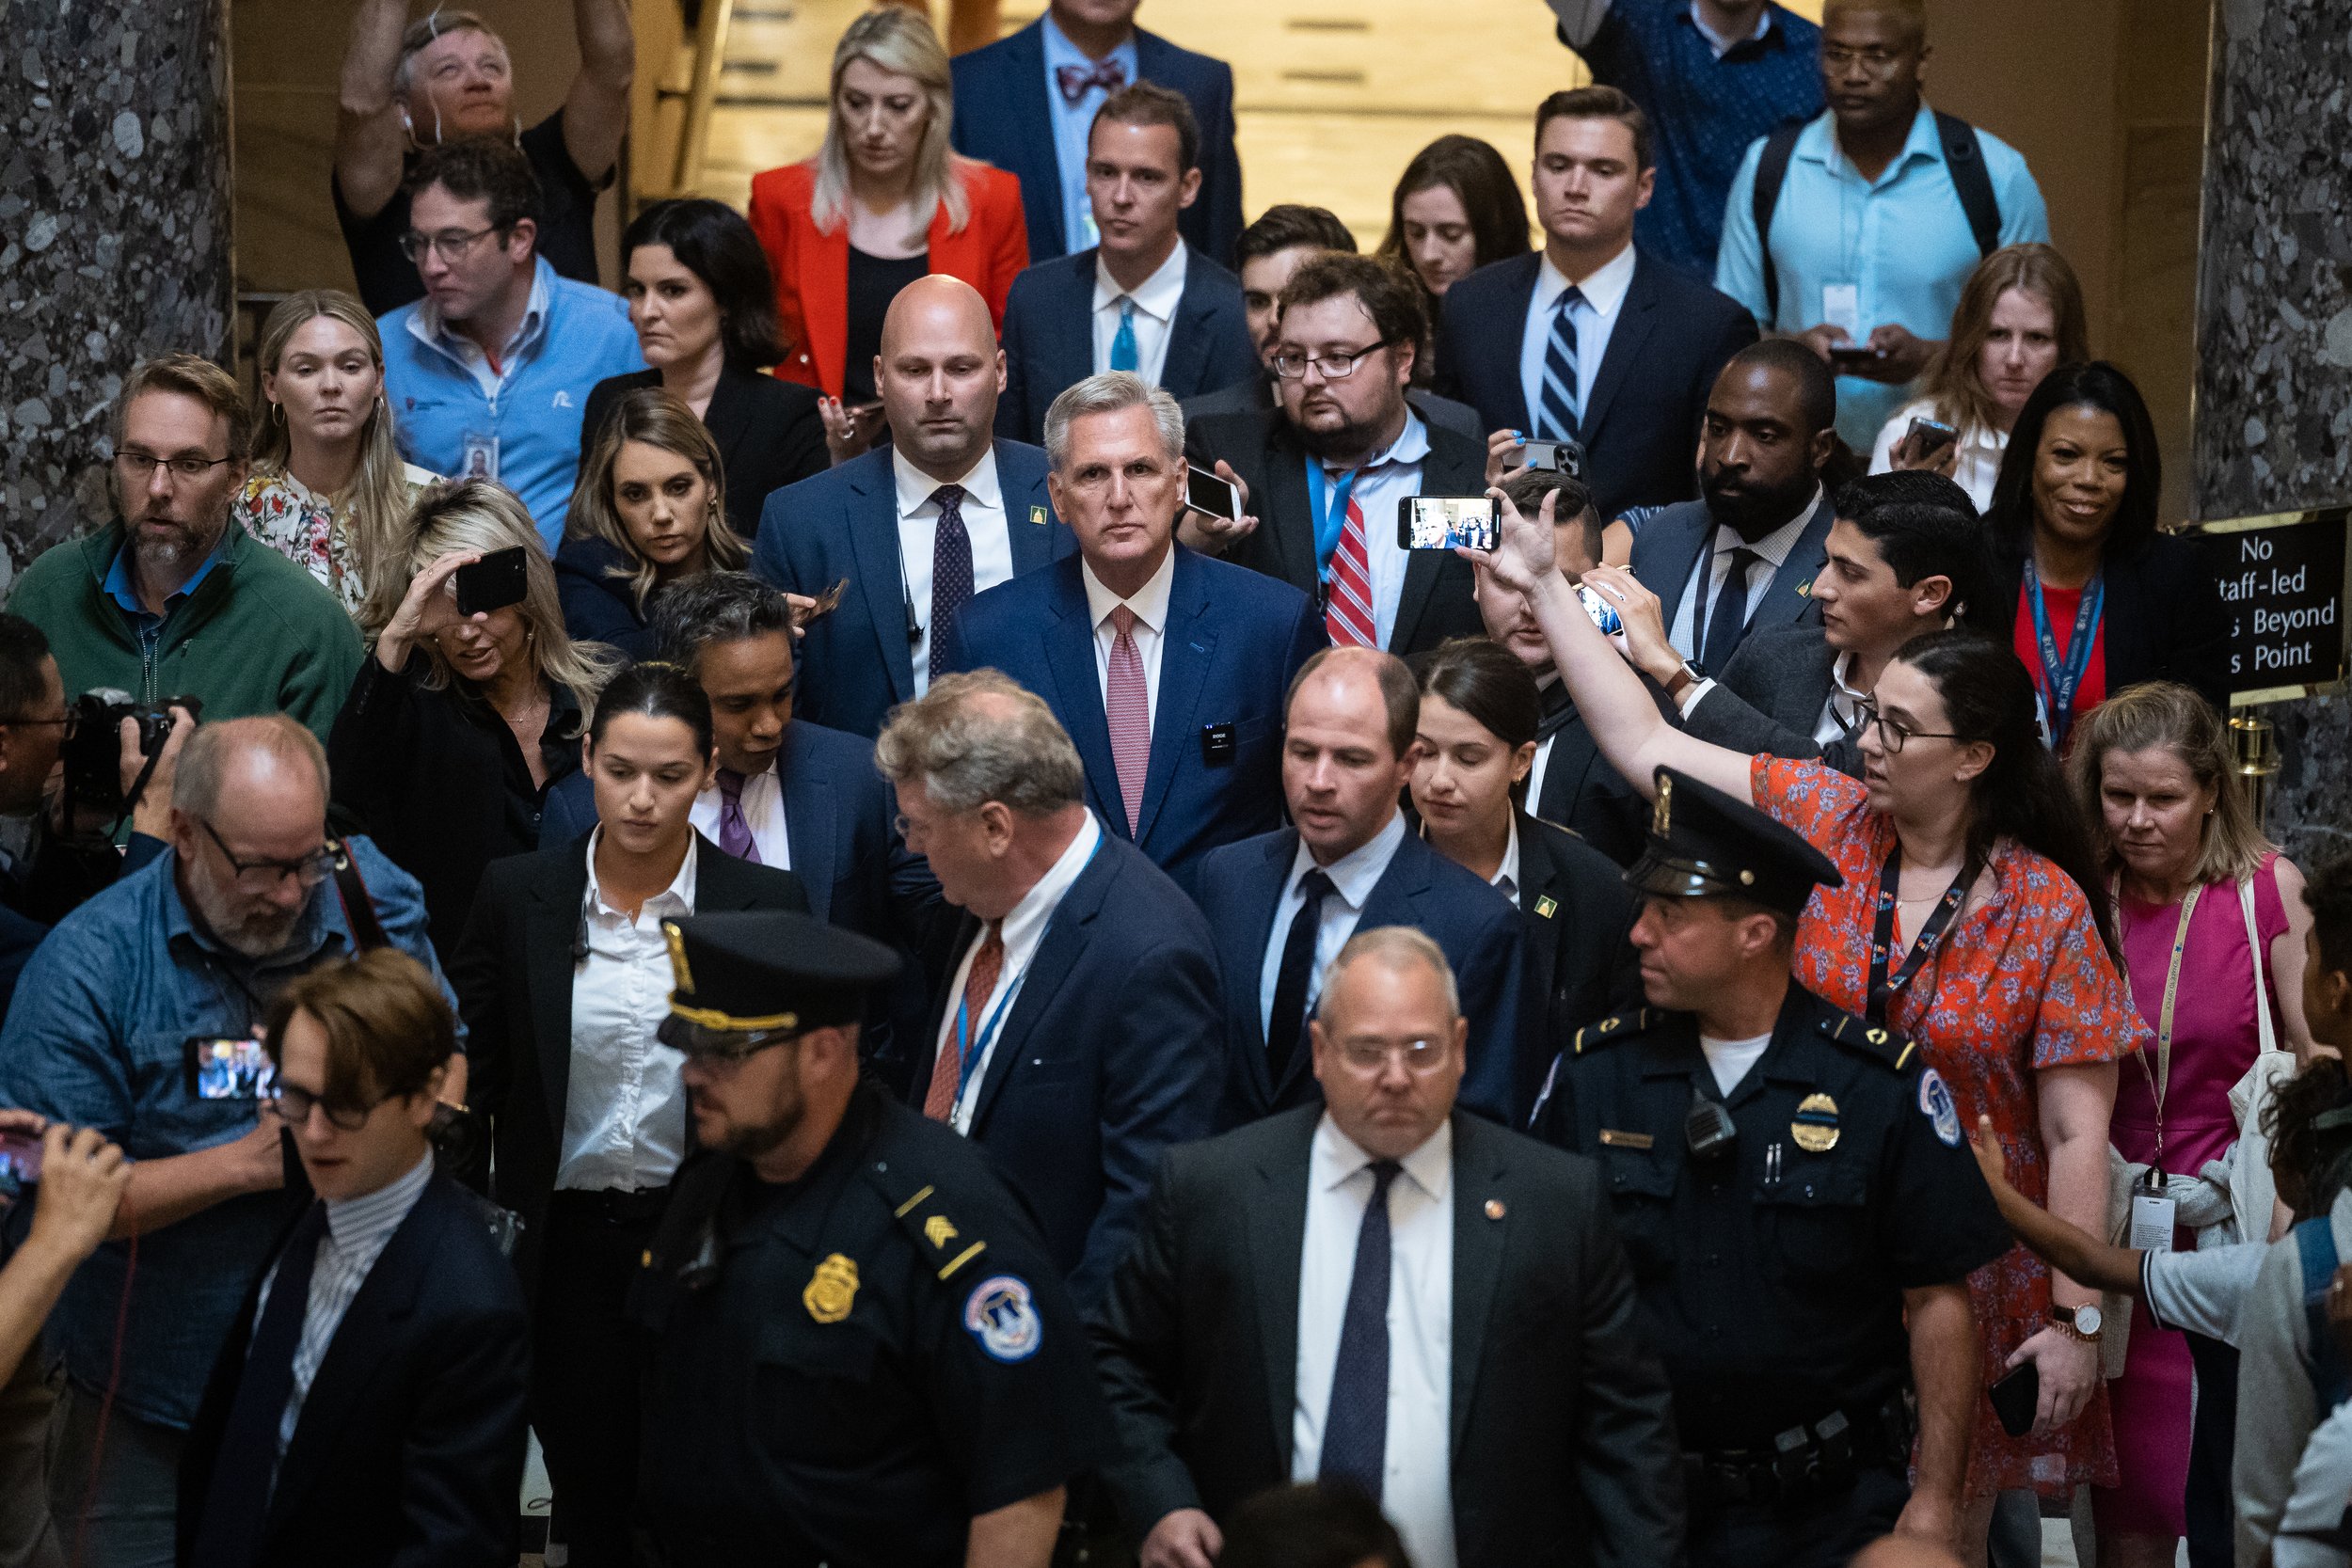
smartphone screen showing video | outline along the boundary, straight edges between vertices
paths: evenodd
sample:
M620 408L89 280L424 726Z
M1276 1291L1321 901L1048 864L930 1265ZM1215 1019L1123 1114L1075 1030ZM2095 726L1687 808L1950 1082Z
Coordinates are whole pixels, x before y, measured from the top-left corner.
M1450 549L1459 546L1491 550L1499 538L1499 514L1496 502L1489 497L1421 497L1400 499L1398 519L1398 546L1408 549Z
M0 1202L16 1199L26 1187L40 1180L44 1143L40 1138L17 1132L0 1132Z
M275 1097L276 1070L260 1039L198 1038L187 1041L185 1069L189 1091L199 1099L212 1101L257 1101Z

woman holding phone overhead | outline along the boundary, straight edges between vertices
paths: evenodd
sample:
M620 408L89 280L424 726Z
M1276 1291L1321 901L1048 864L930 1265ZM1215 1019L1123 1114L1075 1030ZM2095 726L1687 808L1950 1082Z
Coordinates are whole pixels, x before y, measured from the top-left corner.
M535 849L546 789L579 766L580 724L617 659L600 644L575 642L565 631L553 573L532 521L514 494L492 481L463 481L428 490L413 513L414 540L405 561L395 561L361 614L375 641L331 731L328 746L335 806L357 818L381 849L421 882L435 950L454 952L484 868L491 860Z
M2052 755L2038 741L2032 685L2006 647L1968 631L1937 631L1909 641L1881 674L1859 742L1866 772L1856 781L1816 762L1740 755L1674 729L1553 567L1551 530L1503 501L1502 537L1495 552L1466 552L1527 601L1604 756L1645 795L1659 767L1672 767L1756 805L1805 837L1837 864L1844 885L1818 889L1798 927L1793 969L1802 984L1846 1011L1910 1035L1948 1086L1963 1127L1990 1115L2018 1189L2082 1228L2104 1231L2107 1199L2107 1132L2119 1056L2146 1035L2121 977L2107 915L2083 890L2094 872L2084 825ZM2041 1389L2033 1432L2011 1439L1980 1403L1971 1448L1963 1549L1980 1555L1996 1492L2025 1487L2061 1497L2082 1482L2114 1485L2116 1467L2092 1313L2100 1295L2014 1249L1969 1279L1988 1383L2013 1363L2035 1362ZM1646 591L1619 568L1599 567L1584 582L1621 604Z

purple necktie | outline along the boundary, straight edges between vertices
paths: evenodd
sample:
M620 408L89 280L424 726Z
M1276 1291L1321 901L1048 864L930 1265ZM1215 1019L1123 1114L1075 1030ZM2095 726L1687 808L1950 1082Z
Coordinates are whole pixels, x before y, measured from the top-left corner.
M1081 102L1090 88L1100 86L1106 93L1116 91L1125 85L1125 69L1116 57L1106 57L1089 68L1073 65L1062 65L1056 68L1056 80L1066 103L1074 107Z
M723 767L717 769L717 784L722 796L718 845L723 852L755 864L763 863L758 847L742 811L740 797L745 782L745 775Z

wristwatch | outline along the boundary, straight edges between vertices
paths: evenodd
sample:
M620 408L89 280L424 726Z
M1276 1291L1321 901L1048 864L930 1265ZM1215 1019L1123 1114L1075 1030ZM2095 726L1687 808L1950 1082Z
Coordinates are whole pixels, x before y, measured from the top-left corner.
M1683 691L1708 678L1704 670L1691 659L1683 659L1675 673L1664 684L1663 692L1670 700L1678 698Z
M2088 1304L2074 1308L2054 1304L2050 1310L2051 1317L2062 1332L2080 1342L2093 1344L2097 1343L2103 1323L2103 1313L2098 1306Z

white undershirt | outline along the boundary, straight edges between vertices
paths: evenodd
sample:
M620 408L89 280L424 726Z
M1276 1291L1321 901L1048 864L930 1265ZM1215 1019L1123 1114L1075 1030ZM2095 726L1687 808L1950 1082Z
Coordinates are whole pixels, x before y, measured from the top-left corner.
M1773 1036L1769 1032L1744 1039L1725 1040L1701 1036L1701 1045L1721 1095L1727 1098L1754 1067L1770 1045Z

